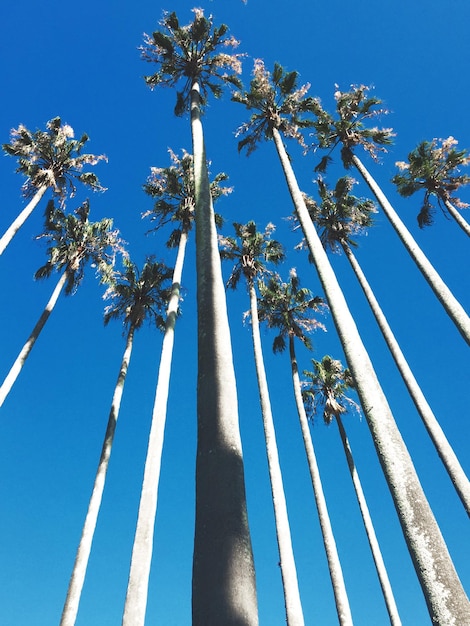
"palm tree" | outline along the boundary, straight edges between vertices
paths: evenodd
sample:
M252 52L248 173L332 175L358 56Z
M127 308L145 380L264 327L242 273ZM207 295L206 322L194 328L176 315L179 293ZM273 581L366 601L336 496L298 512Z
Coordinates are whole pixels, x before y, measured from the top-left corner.
M374 195L408 252L463 337L470 345L470 318L429 261L393 208L376 182L365 167L355 152L355 147L360 146L376 160L378 152L387 150L384 146L391 143L393 135L391 128L366 128L364 122L386 111L374 108L382 103L380 99L368 95L369 88L362 85L345 92L335 91L337 116L336 120L318 104L316 132L320 147L329 148L331 152L337 144L342 144L341 157L346 168L355 166ZM323 172L331 158L328 154L315 169Z
M285 350L287 346L286 339L288 340L294 395L316 503L335 599L338 618L341 625L352 624L352 618L341 566L332 529L312 440L302 399L301 387L295 350L295 341L296 337L306 348L311 349L312 345L307 333L321 326L318 321L312 318L312 313L318 310L323 303L321 298L313 296L308 289L300 287L300 282L294 269L292 269L288 283L282 282L278 276L271 277L266 284L260 284L259 319L267 323L268 327L277 329L279 333L275 338L273 344L273 351L277 353Z
M198 323L198 377L197 392L198 434L196 468L196 513L193 567L193 624L208 626L218 624L250 625L258 623L258 616L253 557L247 517L243 460L239 428L237 396L226 302L208 174L201 116L208 92L217 97L221 95L223 83L239 84L238 74L241 70L240 55L228 53L239 43L232 37L227 36L227 26L214 27L212 17L206 18L201 9L195 9L193 22L181 27L175 13L163 14L161 29L146 37L142 51L145 59L157 65L157 71L145 79L150 88L159 85L173 87L180 83L183 89L177 93L176 114L180 115L190 109L196 204L196 256Z
M134 624L144 623L146 610L149 578L153 548L153 540L164 435L174 339L174 332L180 297L182 273L188 236L194 222L195 206L193 163L192 156L184 150L181 159L170 149L171 166L166 168L152 168L150 176L144 186L146 193L155 199L154 208L144 213L155 225L154 231L169 223L176 226L171 232L166 246L172 248L177 246L178 250L172 280L171 296L168 303L165 327L154 406L142 487L136 531L134 541L123 619L123 623ZM227 174L219 173L210 184L213 201L232 190L219 184L227 179Z
M365 295L393 358L422 420L468 514L470 515L470 483L462 467L422 391L362 270L352 250L357 244L353 236L359 234L372 225L372 213L377 211L372 200L360 200L350 193L355 181L349 177L344 177L338 180L334 190L330 190L321 178L317 180L321 202L318 204L310 198L306 198L308 210L319 231L320 238L326 250L334 252L339 248L344 251Z
M360 410L358 406L351 398L346 395L347 391L355 387L354 382L348 369L344 369L340 361L332 359L329 355L325 355L320 362L312 358L313 371L304 371L307 386L303 386L302 393L308 417L313 422L314 417L322 408L324 421L328 426L335 419L337 423L341 439L365 528L390 620L391 626L401 626L401 622L393 593L362 487L341 416L347 412L349 407Z
M85 202L72 214L66 215L63 210L54 206L54 201L50 200L46 210L46 232L37 238L46 238L49 244L47 252L49 257L45 265L39 268L35 274L36 279L48 278L55 270L62 271L52 295L34 328L0 387L0 406L1 406L18 376L39 335L50 315L64 286L65 294L69 295L74 293L83 279L85 266L90 262L96 266L102 281L106 281L111 274L116 252L124 252L122 241L117 230L112 230L113 223L111 219L105 218L98 222L89 222L89 202Z
M287 509L270 400L261 343L258 314L256 283L268 272L265 263L280 263L285 257L282 245L270 237L274 229L274 224L268 224L263 232L259 232L253 220L244 225L234 222L235 237L218 237L222 247L221 258L236 261L227 284L231 289L236 289L241 277L245 277L250 303L250 311L252 323L252 338L266 447L268 465L272 494L281 572L283 586L287 625L304 625L303 611L300 598Z
M128 259L124 259L125 271L116 273L104 297L113 300L106 308L104 318L105 326L111 319L122 319L127 332L125 348L112 400L107 426L89 505L78 548L61 619L61 626L71 626L75 625L82 590L103 494L120 406L132 350L135 331L139 329L147 319L162 331L164 327L163 315L165 302L170 292L165 287L165 283L170 279L172 271L163 264L147 259L141 271Z
M31 199L0 239L0 256L19 229L30 215L49 187L63 204L68 192L72 198L76 190L74 179L95 191L104 191L95 174L91 172L83 172L84 165L95 165L101 160L107 160L104 155L82 154L83 149L89 137L85 134L78 140L74 139L74 132L71 126L62 123L59 116L46 123L46 131L38 130L32 133L22 124L11 132L11 142L2 146L5 153L18 158L17 172L27 177L22 189L24 197Z
M470 237L470 225L457 210L470 206L453 195L461 186L469 184L470 176L463 174L459 174L459 167L470 164L470 158L465 150L457 150L455 146L459 143L451 136L444 140L433 139L431 142L427 141L421 142L408 156L408 162L397 162L396 165L401 173L395 175L392 180L397 186L398 191L402 196L409 197L421 189L425 190L423 204L417 218L420 228L433 224L434 218L434 208L431 202L431 196L435 196L438 204L445 216L449 215L453 217L466 234Z
M261 116L266 117L270 132L258 135L259 139L273 138L294 207L324 291L350 369L355 380L360 400L397 512L408 548L432 618L438 624L447 624L451 614L456 622L470 622L468 600L458 577L441 533L422 488L411 458L399 431L370 359L335 275L310 217L283 142L280 130L294 137L301 134L299 128L311 125L301 118L299 124L295 123L301 112L308 109L321 116L322 109L318 100L310 98L304 103L307 87L296 89L297 72L294 79L284 80L290 75L277 69L276 81L272 83L270 74L266 71L262 62L257 61L255 67L250 93L236 93L234 99L255 111L250 121L241 127L240 132L246 135L244 143L248 148L256 143L248 141L248 135L255 133L261 122ZM289 97L288 106L281 107ZM292 86L286 95L288 83Z

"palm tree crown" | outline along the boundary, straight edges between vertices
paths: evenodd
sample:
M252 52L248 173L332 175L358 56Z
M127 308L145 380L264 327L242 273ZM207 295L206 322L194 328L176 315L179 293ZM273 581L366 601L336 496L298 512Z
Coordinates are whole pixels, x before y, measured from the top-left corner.
M330 148L330 152L340 143L342 144L341 157L346 168L350 167L353 148L359 145L376 161L380 152L386 152L385 146L392 143L394 135L391 128L366 127L363 122L389 112L383 108L374 108L383 103L379 98L369 95L370 87L362 85L357 86L353 85L350 91L341 92L336 84L337 89L334 95L336 103L337 118L336 119L319 105L316 111L317 120L315 122L316 136L320 148ZM323 172L331 159L328 154L320 162L315 169Z
M239 151L246 147L248 156L255 150L259 141L272 139L274 127L286 136L296 139L302 146L307 147L299 129L313 127L313 120L302 115L306 113L315 113L319 106L318 100L312 97L305 97L310 87L308 83L299 88L297 84L298 72L294 71L288 72L279 64L275 62L272 74L265 68L264 62L260 59L254 59L253 79L250 83L250 91L238 91L233 94L232 100L245 105L249 111L253 111L249 121L242 125L237 131L237 136L246 135L238 144Z
M272 276L266 284L260 283L259 317L260 321L266 321L269 328L276 328L279 332L273 343L273 352L282 352L286 347L286 337L296 337L309 349L311 349L311 342L308 333L317 328L325 328L322 324L312 317L312 312L317 312L324 303L323 299L318 296L313 296L310 290L300 286L300 281L294 268L291 268L289 282L282 282L278 275Z
M177 92L177 100L174 113L179 116L188 110L191 90L194 82L199 82L201 89L201 104L204 105L209 91L216 97L220 97L222 93L221 83L230 83L238 87L240 83L237 75L241 73L241 55L225 52L220 50L237 48L239 42L232 36L227 36L228 27L224 24L214 28L212 16L205 17L202 9L193 9L195 19L189 24L181 27L175 12L165 13L160 23L163 30L157 30L151 35L145 35L144 44L140 49L144 60L159 64L159 70L153 74L145 77L146 83L152 88L158 85L172 87L182 82L182 90Z
M425 193L422 206L417 219L420 227L431 225L433 221L434 208L430 200L431 196L436 196L439 207L447 214L445 202L450 202L458 208L465 208L470 206L453 195L460 187L470 183L470 176L466 174L459 174L459 167L470 164L470 158L465 150L457 150L455 146L459 143L452 137L442 140L435 139L420 143L408 156L408 162L396 162L400 172L391 179L397 186L398 191L403 197L408 197L423 189Z
M118 229L113 229L113 219L105 218L98 222L90 222L88 218L90 209L88 200L84 202L73 214L65 214L63 210L55 207L53 199L48 204L46 210L46 232L37 238L45 238L48 243L47 253L49 257L46 263L35 274L35 279L42 279L50 276L54 270L67 269L66 295L73 293L83 279L84 269L87 263L92 262L96 267L103 283L111 279L116 253L126 254L123 241L120 237Z
M60 117L55 117L46 124L47 131L38 130L32 133L22 124L16 129L11 130L11 142L2 146L7 155L18 157L18 166L16 171L26 176L26 180L23 186L23 193L25 197L30 197L42 186L51 187L55 195L63 202L68 190L72 198L76 191L74 180L78 180L95 191L102 191L106 189L100 185L97 177L93 172L82 172L84 165L95 165L101 160L108 160L104 155L83 154L82 150L89 138L85 133L79 140L74 139L74 132L72 127L67 124L63 124Z
M275 226L270 222L263 232L258 231L254 221L250 221L245 225L238 223L233 224L237 238L220 236L219 243L222 247L220 257L236 261L226 285L235 290L242 275L246 278L248 286L254 284L255 278L269 273L264 263L272 263L277 264L285 259L285 255L282 245L277 241L270 238Z

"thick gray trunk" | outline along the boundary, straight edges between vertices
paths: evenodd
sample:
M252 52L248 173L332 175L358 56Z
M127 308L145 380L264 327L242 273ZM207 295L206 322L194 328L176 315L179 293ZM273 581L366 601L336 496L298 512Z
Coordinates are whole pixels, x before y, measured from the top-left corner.
M310 217L279 133L275 128L273 136L293 202L325 293L348 364L354 377L364 413L370 429L373 441L389 487L415 569L422 588L433 623L443 626L470 624L470 604L456 572L443 538L423 491L410 456L399 432L389 406L332 268Z
M288 626L304 626L304 620L298 584L297 574L293 550L286 502L275 432L260 336L258 315L257 298L254 285L250 284L249 289L252 324L252 336L263 423L266 445L266 449L272 494L278 545L286 611L286 619Z
M76 556L73 570L63 611L60 626L74 626L76 620L94 535L102 499L106 478L123 391L133 345L134 329L131 325L128 333L125 350L123 356L114 392L105 435L92 493Z
M301 388L294 348L294 341L292 335L289 339L290 355L294 395L301 427L302 435L307 457L308 463L319 519L335 600L339 623L342 626L352 626L353 622L342 570L325 498L318 466L302 397Z
M470 318L434 268L395 211L376 182L356 155L352 154L352 161L373 193L402 242L419 269L463 337L470 345Z
M340 415L336 419L343 447L346 457L353 484L370 547L390 620L391 626L401 626L401 621L389 579L375 531L361 483L356 469L348 439Z
M137 523L133 547L127 591L122 622L123 626L143 626L145 622L149 578L152 558L154 530L157 507L158 492L167 408L174 340L174 332L180 296L181 281L188 233L182 232L173 274L172 292L167 309L167 316L160 361L156 391L141 493Z
M0 388L0 407L3 405L4 401L21 371L22 368L38 337L50 315L67 280L67 271L63 272L45 308L28 339L19 354L2 384Z
M470 514L470 483L460 463L416 380L396 339L363 272L350 247L346 244L342 244L343 249L350 263L370 306L385 340L413 401L462 502L469 516Z
M470 224L466 221L458 210L454 206L449 200L444 200L444 203L448 212L467 235L470 236Z
M253 626L258 624L258 615L253 557L247 516L243 460L238 418L237 395L225 294L207 168L199 104L199 86L194 84L191 94L191 120L196 198L196 250L198 325L198 370L197 403L198 433L196 469L196 516L193 563L193 591L192 598L193 626Z
M31 214L45 193L48 187L45 185L39 187L32 199L20 213L12 223L0 239L0 255L2 254L20 228Z

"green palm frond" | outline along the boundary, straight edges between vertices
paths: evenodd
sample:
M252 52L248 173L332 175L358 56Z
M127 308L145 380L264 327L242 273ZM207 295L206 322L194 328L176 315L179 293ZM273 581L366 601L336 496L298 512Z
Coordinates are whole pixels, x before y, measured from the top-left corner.
M72 197L76 194L75 181L79 181L93 191L104 191L96 175L91 172L82 172L85 165L93 166L102 160L108 160L104 155L83 154L82 150L88 140L88 136L84 134L79 140L74 139L74 130L67 124L63 124L59 116L46 123L46 131L38 130L31 132L23 124L11 131L11 140L9 144L3 144L3 149L8 155L16 157L18 165L15 171L24 175L26 179L22 189L25 197L30 197L42 186L50 187L63 204L67 193Z
M222 87L226 82L240 88L241 60L243 55L233 53L239 42L233 37L227 35L228 27L224 24L218 27L214 26L212 16L205 17L202 9L193 9L194 16L193 22L181 27L176 13L165 13L160 23L161 30L157 30L151 35L145 35L144 44L140 48L143 60L156 64L158 68L156 72L145 77L146 83L152 88L157 86L170 87L182 87L177 93L177 100L174 113L179 117L189 110L191 87L198 81L201 91L201 105L204 106L209 92L218 99L222 93Z

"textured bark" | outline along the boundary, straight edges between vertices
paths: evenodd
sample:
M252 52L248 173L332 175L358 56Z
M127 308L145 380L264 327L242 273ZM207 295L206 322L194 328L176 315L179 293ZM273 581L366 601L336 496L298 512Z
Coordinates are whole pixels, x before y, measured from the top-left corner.
M85 521L75 560L74 566L61 619L60 626L74 626L76 620L94 535L102 499L105 483L120 407L126 377L132 350L134 331L134 327L131 326L127 336L126 344L114 392L106 430L97 471Z
M371 175L357 156L352 154L352 161L364 180L371 190L408 252L452 320L466 341L470 346L470 318L429 261L393 208Z
M384 474L392 496L405 539L434 624L445 626L470 624L470 604L456 572L442 535L423 491L410 456L398 429L383 391L332 268L310 217L283 144L280 133L274 128L273 137L295 208L328 302L347 361L354 378L361 403Z
M294 394L307 458L324 545L327 558L330 576L333 588L339 624L343 626L352 626L353 622L342 570L325 498L318 466L303 401L297 363L295 355L293 339L292 335L289 339L289 346Z
M154 405L141 493L137 523L133 547L127 591L122 622L123 626L143 626L145 622L149 578L152 558L154 529L157 507L158 492L167 408L174 340L174 332L180 296L181 281L188 233L183 231L180 240L173 276L172 293L168 304L165 331L162 347Z
M364 274L351 249L347 244L343 243L342 246L365 295L404 382L437 451L469 516L470 514L470 483L459 461L447 439L439 423L425 397L385 317L373 292L368 283Z
M263 423L275 519L277 539L280 559L280 567L283 585L286 614L286 621L289 626L304 626L304 619L299 590L289 522L281 469L279 459L274 425L268 388L260 337L256 291L254 285L250 283L249 288L253 344Z
M444 200L444 203L448 212L467 235L470 236L470 224L466 221L458 210L454 206L449 200Z
M377 538L366 500L353 458L349 442L340 416L336 416L336 420L352 480L371 551L386 605L390 620L391 626L401 626L402 623L398 611L388 575Z
M45 193L48 187L45 185L39 187L32 199L20 213L5 232L3 236L0 239L0 255L2 254L20 228L31 214Z
M6 377L0 388L0 407L3 405L4 401L21 371L24 364L38 337L49 317L67 280L67 270L61 276L45 308L28 339L19 354Z
M243 460L238 418L237 394L224 286L208 177L199 104L199 86L194 84L191 94L191 113L196 201L196 254L198 321L198 370L197 403L198 432L196 470L196 516L193 563L193 589L192 600L193 626L253 626L258 624L258 616L253 558L247 515Z

